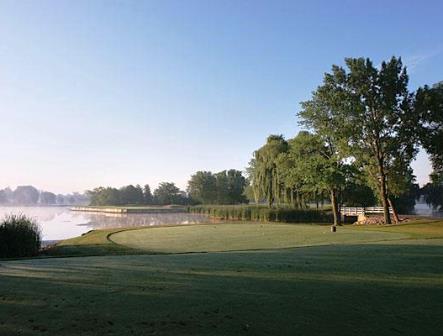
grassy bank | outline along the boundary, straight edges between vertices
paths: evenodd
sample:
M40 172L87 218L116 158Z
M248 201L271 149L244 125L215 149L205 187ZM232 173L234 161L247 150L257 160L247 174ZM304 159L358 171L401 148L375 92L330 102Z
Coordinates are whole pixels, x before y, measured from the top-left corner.
M304 223L330 223L333 221L332 214L328 211L308 209L276 208L269 208L264 206L248 205L201 205L188 208L191 213L195 213L204 214L214 218L225 220L241 220L246 221L269 222Z

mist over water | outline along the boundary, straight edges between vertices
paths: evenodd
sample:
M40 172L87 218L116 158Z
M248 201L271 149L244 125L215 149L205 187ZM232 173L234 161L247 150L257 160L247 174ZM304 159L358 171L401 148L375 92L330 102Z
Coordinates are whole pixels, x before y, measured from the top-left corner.
M43 240L60 240L75 237L94 229L146 226L177 225L195 224L211 221L207 216L198 214L182 213L139 214L111 214L70 211L69 207L7 207L0 207L0 217L11 214L23 214L36 220L42 230Z

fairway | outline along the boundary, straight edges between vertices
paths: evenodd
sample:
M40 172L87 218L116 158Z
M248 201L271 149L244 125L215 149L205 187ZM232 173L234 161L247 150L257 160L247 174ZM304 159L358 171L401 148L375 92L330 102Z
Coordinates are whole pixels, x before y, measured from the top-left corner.
M440 335L443 327L443 246L377 245L342 245L338 246L322 246L271 251L193 254L62 258L16 261L2 261L0 268L0 335L142 335L395 335Z
M143 228L135 230L127 230L111 234L108 238L114 243L131 248L150 252L171 253L210 252L251 250L272 249L319 245L340 244L348 244L403 239L409 236L401 232L386 232L362 230L355 230L354 228L340 227L336 233L331 233L328 225L298 225L268 223L264 224L256 223L222 223L224 224L200 225L182 226L155 228Z
M443 327L443 221L422 220L395 226L339 227L337 233L331 233L329 226L249 223L227 223L156 228L99 230L60 243L53 255L85 255L80 257L0 261L0 335L86 335L292 335L440 335ZM224 253L146 254L157 253L219 251Z

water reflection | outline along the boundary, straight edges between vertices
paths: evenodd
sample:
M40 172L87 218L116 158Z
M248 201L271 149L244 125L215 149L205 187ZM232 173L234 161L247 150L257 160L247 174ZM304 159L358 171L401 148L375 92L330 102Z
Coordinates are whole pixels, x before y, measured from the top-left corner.
M414 212L416 215L423 216L436 217L443 218L443 212L441 211L436 211L426 203L421 202L416 204L414 208Z
M59 240L74 237L93 229L145 226L175 225L178 224L183 225L207 222L211 220L204 215L184 213L138 214L114 214L79 212L73 212L67 207L0 207L0 217L10 214L23 214L34 218L38 223L42 230L43 240Z

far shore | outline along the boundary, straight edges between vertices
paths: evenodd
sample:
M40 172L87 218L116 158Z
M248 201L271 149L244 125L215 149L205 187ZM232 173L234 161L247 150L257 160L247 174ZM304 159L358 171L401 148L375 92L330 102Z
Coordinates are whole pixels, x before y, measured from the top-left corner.
M178 213L187 212L186 207L182 206L177 206L172 206L77 206L69 208L72 211L90 212L111 213L118 213L122 214L131 213L131 214L136 213L142 214L151 213Z

